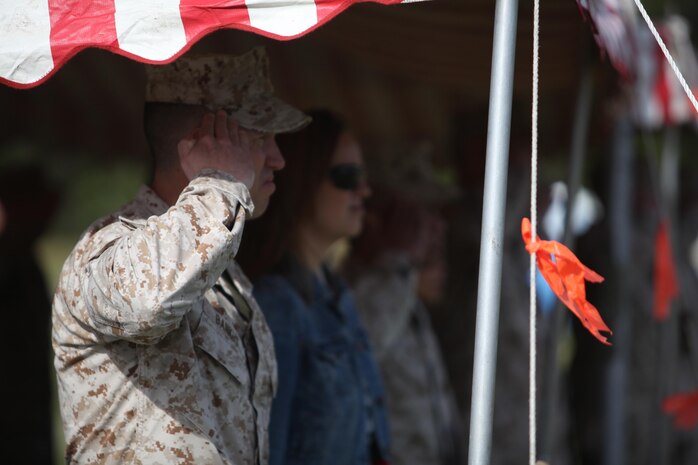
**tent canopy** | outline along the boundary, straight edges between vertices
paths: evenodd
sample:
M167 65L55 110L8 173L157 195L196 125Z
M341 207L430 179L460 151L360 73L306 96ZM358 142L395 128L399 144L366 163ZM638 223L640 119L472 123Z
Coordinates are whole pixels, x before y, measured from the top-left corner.
M153 63L171 62L187 50L202 37L218 29L235 28L282 40L296 38L322 25L351 5L365 0L306 0L299 1L239 0L72 0L68 1L48 0L5 2L0 7L0 82L13 87L32 87L43 82L80 50L91 47L102 48L138 61ZM404 0L371 0L385 4L397 4Z
M301 107L329 106L347 115L358 135L365 139L429 139L439 148L452 149L454 131L479 139L468 142L468 158L482 162L491 64L494 5L490 0L436 0L429 2L390 6L368 3L353 6L333 20L311 33L292 41L280 41L239 30L220 30L205 37L193 46L194 51L240 53L256 45L265 45L271 57L272 79L279 95ZM33 144L63 151L78 149L104 157L117 156L141 157L147 150L143 141L140 118L144 85L144 74L140 63L91 48L78 54L42 85L21 92L0 85L0 102L14 111L0 113L0 142L31 140ZM579 75L581 57L591 40L574 2L552 2L543 9L542 36L542 117L548 117L549 138L545 143L566 145ZM515 115L521 114L519 128L526 138L530 100L530 11L522 7L519 17L515 79Z

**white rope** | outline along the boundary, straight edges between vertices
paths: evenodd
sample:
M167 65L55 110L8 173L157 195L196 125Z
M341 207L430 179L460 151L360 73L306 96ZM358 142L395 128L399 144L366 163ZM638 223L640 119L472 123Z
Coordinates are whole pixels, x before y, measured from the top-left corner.
M540 4L539 0L534 0L533 29L533 63L532 94L532 125L531 148L531 227L532 241L535 242L537 233L537 181L538 159L538 105L539 97L538 93L539 77L539 30ZM536 254L532 253L530 257L530 297L529 320L529 440L529 465L535 465L536 459L536 322Z
M539 61L540 0L534 0L533 29L533 67L532 90L532 123L531 146L531 230L532 242L536 242L537 228L537 197L538 143ZM536 353L536 253L531 253L530 258L530 302L529 313L529 465L536 465L536 459ZM698 102L695 97L644 8L639 0L634 1L674 72L697 113L698 113Z
M694 95L667 48L646 11L645 9L639 0L634 0L635 3L653 35L679 81L682 87L692 104L696 112L698 113L698 103Z

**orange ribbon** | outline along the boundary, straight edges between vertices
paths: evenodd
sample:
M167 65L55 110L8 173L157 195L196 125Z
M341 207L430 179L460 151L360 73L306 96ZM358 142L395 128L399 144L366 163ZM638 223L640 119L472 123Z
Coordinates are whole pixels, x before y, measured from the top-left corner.
M698 424L698 390L693 392L678 394L667 397L662 404L662 409L664 413L674 416L674 424L676 428L687 430L691 429Z
M602 282L604 278L585 266L568 248L556 241L543 241L537 236L536 241L532 242L531 224L528 218L522 218L522 234L528 253L536 253L536 263L541 273L553 291L558 297L579 319L582 323L598 340L607 345L611 345L606 337L600 332L613 333L604 322L596 308L586 300L585 281L596 282Z

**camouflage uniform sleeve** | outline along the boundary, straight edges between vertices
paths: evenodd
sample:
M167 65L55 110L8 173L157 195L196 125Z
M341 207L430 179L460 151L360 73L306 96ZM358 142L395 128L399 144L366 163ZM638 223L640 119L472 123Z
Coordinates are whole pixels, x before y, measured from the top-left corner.
M124 218L97 233L76 273L77 285L84 300L87 324L101 334L131 340L138 343L155 343L179 325L182 318L214 283L235 255L241 238L246 213L254 209L247 188L228 174L212 170L204 170L188 184L173 207L161 216L152 216L143 222L129 221Z

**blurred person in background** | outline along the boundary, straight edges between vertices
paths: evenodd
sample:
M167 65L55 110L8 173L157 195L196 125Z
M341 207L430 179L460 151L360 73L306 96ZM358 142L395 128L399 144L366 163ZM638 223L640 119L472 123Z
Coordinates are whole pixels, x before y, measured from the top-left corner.
M458 411L443 361L439 344L431 325L429 309L439 305L443 299L447 275L446 252L446 225L437 208L458 195L455 189L438 181L429 162L426 147L419 147L397 154L376 156L369 165L374 194L367 204L366 228L353 242L347 273L356 297L360 316L369 334L384 381L392 440L391 463L398 465L453 465L462 463L464 439Z
M0 176L0 302L2 302L4 331L0 344L4 377L3 388L6 401L3 408L4 425L2 435L2 463L12 464L41 465L53 463L53 444L51 398L50 301L46 282L36 256L36 244L51 222L59 203L59 193L50 184L41 168L33 165L23 165L5 168Z
M383 463L387 460L388 434L382 386L366 334L360 324L352 294L344 282L326 263L327 253L335 242L358 235L363 225L364 203L370 192L365 176L362 152L357 140L341 119L329 111L313 111L311 124L299 132L280 137L279 145L287 161L286 169L277 177L278 190L265 216L247 226L246 237L251 239L239 257L241 265L254 282L254 293L273 333L279 372L279 389L273 404L270 425L271 465L369 465Z

